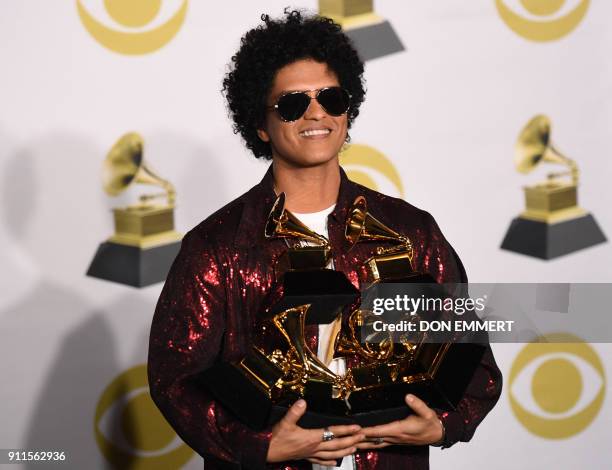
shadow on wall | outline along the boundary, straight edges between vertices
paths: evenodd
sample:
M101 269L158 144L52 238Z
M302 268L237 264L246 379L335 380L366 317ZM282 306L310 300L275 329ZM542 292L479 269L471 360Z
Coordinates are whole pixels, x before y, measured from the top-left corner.
M206 141L195 140L192 136L165 131L150 134L145 140L145 159L160 176L167 179L176 187L177 195L177 207L175 212L177 229L183 233L188 231L228 202L232 191L232 174L227 174L219 160L214 154L214 148L207 146L209 135Z
M36 209L39 188L34 169L34 162L31 154L27 151L18 149L16 142L0 129L0 264L2 271L0 282L0 310L8 309L10 305L17 304L36 282L39 275L39 269L33 257L27 253L18 242L28 231L28 227L31 223Z
M67 132L54 132L31 140L7 156L6 162L1 169L0 210L9 248L23 251L36 265L42 276L71 284L82 275L96 245L93 241L100 238L110 224L110 214L104 205L106 198L100 187L101 162L98 157L100 152L92 141L80 135Z
M69 297L51 286L40 286L48 293L44 300L55 304L53 308L72 308L88 319L64 336L57 353L48 368L44 383L40 387L24 443L24 448L61 449L68 455L70 468L117 468L121 469L180 468L189 463L195 468L201 468L201 460L194 459L195 453L183 443L165 421L150 398L146 376L146 363L150 322L155 304L137 291L120 296L117 300L95 311L89 311L73 298L71 307L62 303ZM12 313L17 316L36 311L32 301ZM51 294L60 300L53 302ZM34 464L30 468L34 470L39 467ZM37 360L34 352L31 360Z
M8 159L2 171L2 183L0 187L2 203L1 207L3 218L6 222L6 229L17 241L26 235L30 224L37 209L40 186L36 173L34 157L31 151L26 149L21 149L16 152L13 158Z
M0 301L0 324L3 330L2 357L13 359L2 363L2 372L16 378L1 388L4 404L17 403L14 409L2 414L7 426L0 431L0 436L24 448L65 449L72 468L89 468L107 465L96 439L94 425L96 409L105 390L115 381L114 398L133 393L133 376L116 381L128 369L146 364L148 335L154 304L143 291L131 291L128 295L125 287L101 282L82 279L98 243L112 234L112 219L109 209L122 204L102 191L100 178L102 161L112 142L103 150L82 136L59 132L34 139L21 149L8 152L0 168L0 217L2 224L0 238L10 253L21 252L35 267L35 275L27 273L24 289L8 302ZM227 202L229 190L220 163L211 159L200 142L179 135L158 133L146 141L153 151L149 159L159 174L175 184L179 197L177 229L184 232ZM163 454L175 449L184 461L201 469L201 463L176 435L160 426L159 437L143 436L136 423L148 405L123 412L121 406L109 407L104 428L107 440L146 449L162 447ZM120 468L135 468L143 464L142 453L126 452ZM94 310L89 300L99 294L105 298L122 297ZM24 411L29 420L18 437L10 424L24 421ZM2 267L13 279L18 269L6 264ZM129 361L118 353L126 349L126 341Z
M99 454L94 444L92 428L92 410L105 380L115 374L119 368L115 350L116 345L109 326L101 313L93 313L75 329L66 335L62 341L56 356L48 368L45 380L38 392L37 402L32 404L31 420L24 441L24 448L33 449L51 449L65 451L70 468L93 468L92 464L100 461ZM77 304L67 294L48 285L43 287L46 297L56 297L59 301L54 306L54 310L60 307L85 312L86 308ZM22 307L22 311L13 311L15 315L32 315L39 314L53 316L51 312L41 312L40 308L26 303ZM32 360L43 362L43 357L36 358L36 350L31 350ZM30 468L38 468L39 464L32 464ZM38 353L44 353L40 347Z
M61 308L81 313L87 319L65 335L55 357L50 365L44 382L40 389L24 444L25 449L59 449L67 451L70 468L89 468L98 467L102 464L110 466L96 441L96 428L109 443L119 443L119 449L126 440L126 432L128 443L134 441L139 430L130 427L134 421L121 405L133 389L133 383L129 380L115 380L112 395L113 400L100 407L104 391L124 370L136 364L142 364L147 350L145 335L141 333L137 343L131 340L134 336L130 330L148 328L148 324L140 326L148 311L152 309L151 303L141 299L137 293L122 296L116 301L98 311L89 311L85 305L53 286L41 286L41 291L54 312ZM120 322L122 317L126 319L125 340L130 341L129 349L135 348L135 361L125 366L118 356L118 342L123 340L113 333L111 322ZM30 301L11 313L16 316L27 315L34 317L42 313L36 305L40 300ZM122 468L133 468L137 457L126 451L122 457ZM103 410L102 416L96 417L96 408ZM32 353L34 361L37 353ZM31 469L39 468L36 464Z
M14 149L2 159L7 161L0 169L0 209L8 245L18 246L38 266L44 278L45 273L52 273L54 279L71 283L80 278L89 264L98 244L113 234L113 226L111 209L137 203L139 193L161 193L161 188L135 184L117 197L107 196L102 187L102 164L115 139L102 146L85 136L64 131L58 131L33 139L19 149ZM250 185L234 184L236 180L241 181L250 166L240 164L245 155L219 155L202 140L195 139L191 136L165 131L142 133L145 140L144 159L161 177L170 181L177 190L176 229L183 234L224 205L232 198L249 189ZM215 142L215 147L226 148L229 142ZM228 159L236 158L236 165L227 164ZM257 182L266 170L261 165L261 175L257 175Z

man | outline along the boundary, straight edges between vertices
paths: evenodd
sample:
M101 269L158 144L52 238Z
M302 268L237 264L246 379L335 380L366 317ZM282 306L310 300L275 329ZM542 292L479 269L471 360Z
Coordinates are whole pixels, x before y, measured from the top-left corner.
M149 355L149 381L153 399L180 437L204 457L206 468L308 468L312 465L332 465L342 456L345 468L372 469L393 468L428 469L428 444L447 446L470 439L479 423L496 402L501 391L501 375L488 348L456 412L436 412L414 395L405 397L414 414L403 420L371 428L352 426L330 426L328 430L302 428L296 424L309 404L299 399L277 425L260 432L253 431L217 402L195 379L217 361L238 361L251 345L258 309L276 281L272 266L288 248L284 240L264 239L265 222L278 193L286 193L285 207L330 239L334 268L343 272L358 288L364 280L359 267L374 252L372 244L358 244L350 250L344 232L348 209L358 195L366 197L370 213L413 242L415 269L430 274L439 282L467 282L462 264L430 215L401 200L390 198L349 181L339 166L338 154L348 137L348 131L364 98L362 62L339 26L326 19L308 17L292 10L281 21L262 16L264 24L246 33L223 85L236 132L241 134L254 156L273 160L261 183L205 220L187 235L162 292L153 321ZM321 357L330 340L328 329L313 327L307 330L307 345Z

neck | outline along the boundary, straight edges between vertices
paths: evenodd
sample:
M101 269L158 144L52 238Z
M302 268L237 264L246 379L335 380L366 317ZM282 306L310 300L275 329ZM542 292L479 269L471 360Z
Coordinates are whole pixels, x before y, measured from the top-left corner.
M333 159L323 164L311 167L298 167L289 165L276 157L273 161L273 169L276 194L285 193L285 206L289 211L297 213L309 213L321 211L335 204L337 200L340 184L340 172L338 158Z

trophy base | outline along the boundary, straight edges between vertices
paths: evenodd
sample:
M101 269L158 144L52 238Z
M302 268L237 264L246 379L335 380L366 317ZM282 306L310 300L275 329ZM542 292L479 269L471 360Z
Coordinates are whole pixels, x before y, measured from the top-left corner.
M500 248L507 250L547 260L571 253L607 241L605 236L592 215L588 214L580 217L553 224L517 217L512 221Z
M134 287L143 287L164 281L171 265L180 250L181 241L177 241L146 249L110 242L104 242L100 244L87 272L88 276L94 277Z
M405 403L405 395L411 393L425 401L430 407L448 411L455 410L479 363L485 350L482 344L463 344L455 343L450 345L449 350L433 375L421 380L397 382L378 387L353 391L348 400L351 407L350 412L343 401L313 395L304 397L308 404L308 409L297 424L306 428L316 428L339 424L357 424L368 426L383 424L406 417L413 412ZM233 363L219 363L203 373L200 378L201 382L212 394L241 420L253 429L260 430L275 423L285 415L288 409L300 396L295 395L283 397L281 401L273 404L269 394L263 391L261 384L246 376L239 366Z
M307 411L300 419L297 424L301 427L308 429L313 429L339 425L345 425L358 424L363 427L367 427L385 424L396 420L400 420L412 414L411 408L404 404L403 406L368 412L357 413L347 416L329 414ZM269 423L277 423L287 412L290 407L275 405L271 407Z
M215 366L203 373L201 380L203 385L221 402L243 422L253 429L260 430L277 422L286 414L289 408L299 397L295 396L281 404L273 404L263 391L244 376L238 368L229 363L222 363ZM298 423L302 427L310 429L343 424L359 424L363 426L370 426L387 423L408 416L412 411L405 405L389 408L362 412L349 415L307 410ZM312 409L317 407L317 401L307 399L308 407Z
M271 310L269 314L273 315L279 312L302 305L311 304L306 319L306 324L330 324L338 315L344 306L358 300L359 292L342 272L329 269L316 269L307 271L289 271L284 274L283 281L283 297Z
M382 22L366 26L348 29L344 32L352 39L361 58L365 61L385 56L394 53L403 51L405 49L399 38L388 21L384 20Z

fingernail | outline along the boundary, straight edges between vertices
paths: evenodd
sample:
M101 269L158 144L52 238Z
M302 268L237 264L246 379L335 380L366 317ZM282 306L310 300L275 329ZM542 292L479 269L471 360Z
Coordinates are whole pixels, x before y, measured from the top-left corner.
M412 394L408 394L407 397L407 401L412 402L414 401L414 396Z
M296 406L300 407L301 408L305 407L306 403L305 400L301 399L300 399L296 402Z

